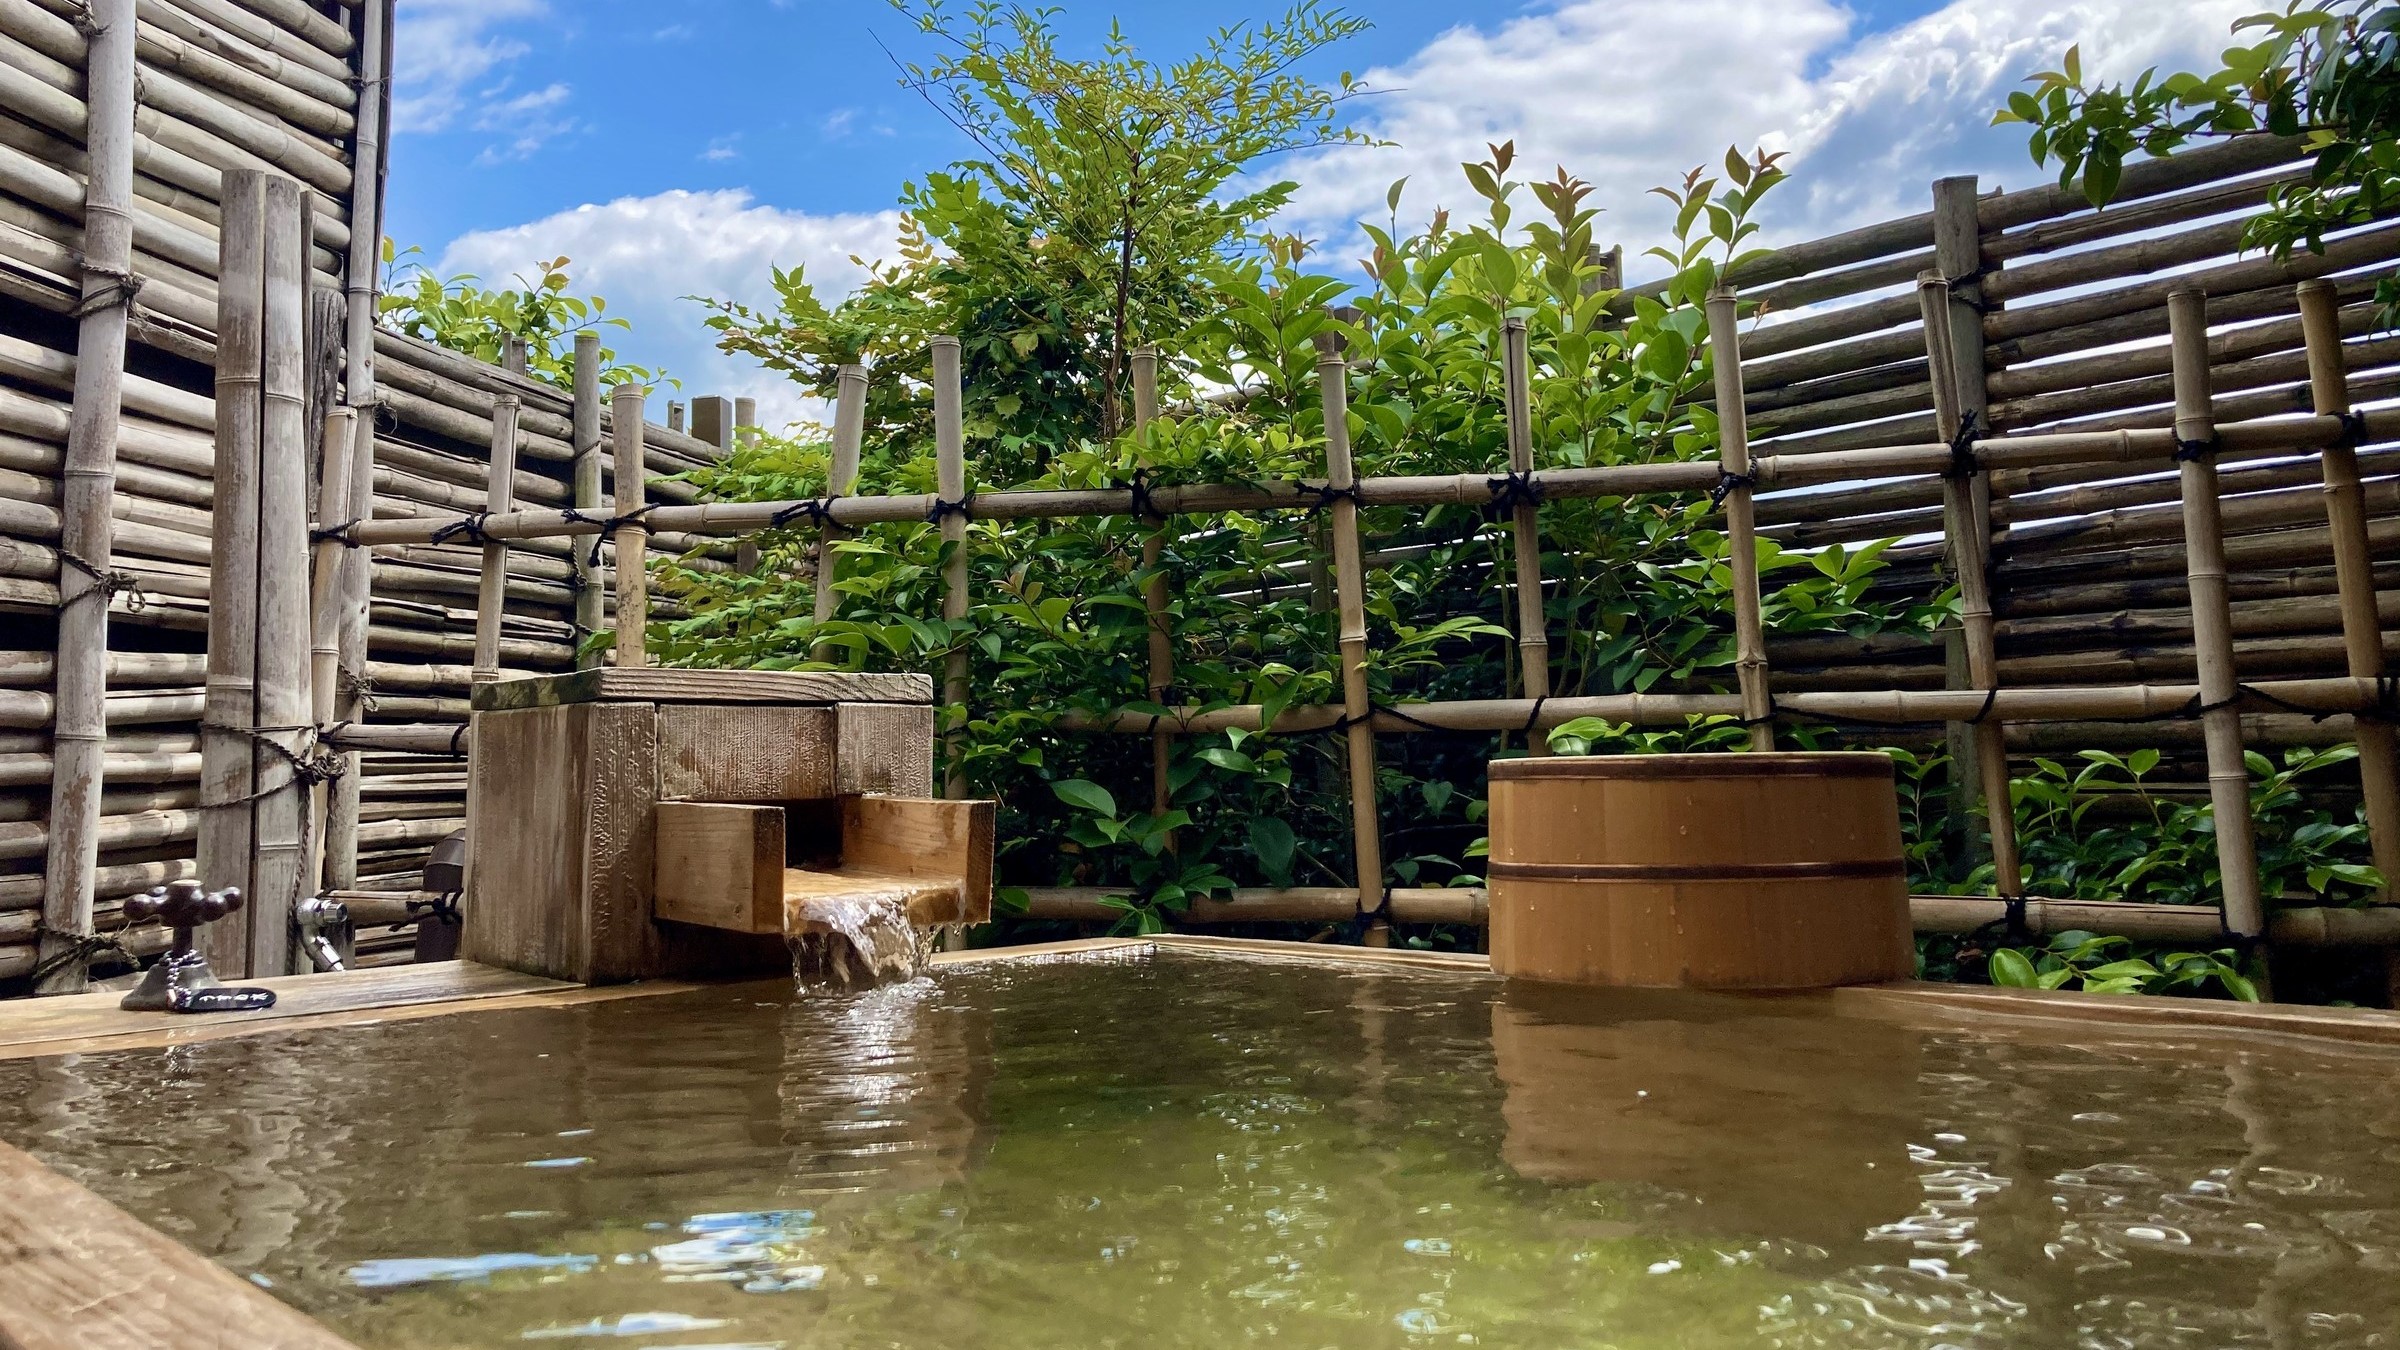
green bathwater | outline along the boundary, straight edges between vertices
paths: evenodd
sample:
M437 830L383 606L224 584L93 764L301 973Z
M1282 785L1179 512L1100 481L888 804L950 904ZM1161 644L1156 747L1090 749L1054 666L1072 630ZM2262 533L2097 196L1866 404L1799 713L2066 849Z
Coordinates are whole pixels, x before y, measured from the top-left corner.
M1515 993L1484 977L1172 953L963 967L861 997L799 999L777 984L0 1065L0 1134L366 1346L1568 1346L2363 1346L2400 1344L2400 1061L2288 1044L2144 1040L2095 1028L2082 1044L1836 1013L1822 1000Z

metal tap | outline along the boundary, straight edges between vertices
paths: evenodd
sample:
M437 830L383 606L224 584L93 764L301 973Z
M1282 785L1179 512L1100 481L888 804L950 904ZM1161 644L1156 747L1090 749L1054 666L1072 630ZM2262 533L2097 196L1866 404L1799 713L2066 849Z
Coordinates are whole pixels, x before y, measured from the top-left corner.
M328 894L303 898L295 905L293 917L301 946L319 971L332 972L346 969L340 949L331 934L337 934L350 923L350 915L345 902Z
M206 956L194 948L193 932L198 927L240 910L244 897L236 887L209 894L197 881L181 880L125 901L124 913L131 922L161 919L173 929L173 945L119 1005L126 1010L190 1013L261 1010L273 1006L276 996L270 989L224 987L210 969Z

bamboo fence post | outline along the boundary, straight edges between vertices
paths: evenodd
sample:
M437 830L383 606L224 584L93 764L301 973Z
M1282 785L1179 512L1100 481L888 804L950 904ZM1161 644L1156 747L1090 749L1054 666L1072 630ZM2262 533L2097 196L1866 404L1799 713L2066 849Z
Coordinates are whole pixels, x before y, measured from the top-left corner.
M621 667L646 665L646 626L648 610L646 563L648 530L640 514L646 503L644 388L630 381L617 385L612 398L612 430L614 465L612 530L616 551L614 582L616 609L614 664Z
M2373 564L2369 546L2355 438L2347 437L2321 450L2321 467L2348 673L2355 679L2381 681L2386 674ZM2400 751L2390 722L2363 715L2355 721L2362 790L2374 864L2385 880L2376 900L2384 904L2400 903ZM2307 350L2314 409L2318 414L2348 418L2352 411L2339 319L2339 292L2332 282L2315 278L2298 285L2298 302Z
M1152 702L1163 705L1172 686L1174 667L1168 587L1162 564L1168 521L1153 515L1143 541L1142 566L1146 574L1142 594L1147 621L1147 690ZM1158 412L1157 387L1158 347L1146 344L1132 353L1132 385L1134 408L1134 428L1137 438L1146 436ZM1152 814L1163 817L1171 808L1172 728L1162 719L1152 729ZM1148 470L1149 458L1145 442L1139 470Z
M506 602L508 546L504 541L487 538L483 541L476 616L474 664L470 676L471 685L494 683L500 678L500 641ZM507 514L515 505L514 485L521 400L516 395L503 395L494 400L486 510L489 515Z
M2265 930L2239 710L2234 705L2240 694L2234 660L2215 455L2216 435L2210 377L2205 293L2186 285L2169 293L2169 310L2177 447L2191 615L2216 843L2223 890L2223 917L2228 930L2246 939L2260 938Z
M1551 693L1544 592L1541 565L1541 541L1537 489L1518 486L1512 508L1517 615L1524 695L1539 709ZM1504 322L1503 343L1507 438L1512 483L1518 483L1534 469L1528 332L1523 318L1510 318ZM1526 730L1527 751L1536 757L1549 755L1548 741L1529 724Z
M1944 522L1960 596L1960 641L1969 689L1990 692L1998 689L1997 654L1986 548L1988 515L1978 512L1975 480L1986 477L1963 459L1943 478ZM1978 795L1986 813L1997 890L2004 899L2023 895L2022 871L2009 784L2004 725L1998 717L1982 716L1968 725ZM1920 273L1918 281L1938 438L1954 443L1975 426L1962 408L1963 373L1956 368L1951 286L1939 272Z
M867 378L865 366L850 362L839 367L836 412L826 490L828 499L843 497L856 492L864 425ZM821 523L815 549L814 622L821 626L834 618L839 609L837 545L846 532L829 520ZM812 660L829 661L832 649L820 641L812 646Z
M1356 479L1347 424L1347 364L1341 353L1339 334L1320 334L1318 373L1325 431L1328 490L1336 495L1330 504L1347 756L1353 824L1359 912L1367 921L1366 946L1388 946L1390 929L1386 915L1372 705L1366 677L1367 633L1364 609L1364 569L1355 493Z
M308 873L309 794L295 762L310 752L314 731L310 690L308 491L305 352L309 281L310 195L297 180L275 174L266 183L258 534L258 588L254 768L257 793L252 891L248 907L251 976L294 973L295 957L306 968L293 939L292 914Z
M86 941L92 933L104 781L109 606L114 588L114 496L129 311L138 279L132 276L136 21L133 0L95 0L88 12L86 149L88 161L73 397L61 476L57 630L52 737L53 774L37 966L53 966L36 985L37 994L78 993L87 985Z
M249 738L256 720L255 681L258 629L259 495L266 191L265 175L253 170L227 170L223 177L216 368L206 691L201 731L202 771L196 853L198 878L210 891L237 886L247 895L252 888L254 752ZM220 923L201 928L196 940L219 972L248 974L249 948L242 924Z
M504 336L500 366L505 372L521 375L527 374L529 365L529 349L525 337L512 333Z
M1754 490L1741 365L1737 299L1732 289L1721 284L1708 295L1706 305L1714 363L1714 383L1720 428L1720 489L1725 516L1728 560L1733 579L1738 680L1752 751L1769 751L1775 747L1757 565Z
M1932 189L1936 271L1946 280L1947 341L1958 419L1987 430L1989 408L1983 317L1984 256L1977 207L1978 178L1968 175L1936 179ZM1944 728L1944 742L1951 759L1951 792L1947 793L1945 833L1950 837L1952 860L1964 872L1984 850L1976 848L1970 819L1978 798L1985 796L1990 779L1980 762L1982 737L1974 726L1953 724ZM1973 546L1989 580L1992 487L1989 475L1978 469L1966 480L1972 528L1963 533L1950 526L1950 547L1955 551ZM1946 686L1961 688L1974 685L1973 663L1965 649L1970 639L1963 629L1945 631ZM2013 870L1995 865L1997 874L2013 876Z
M337 720L340 695L340 634L342 614L342 564L349 551L338 538L322 533L343 521L350 499L350 477L356 417L355 409L340 406L326 411L320 446L319 491L316 512L317 533L312 533L311 618L311 711L319 736ZM327 859L333 843L330 785L316 782L311 789L311 819L325 822L310 860L309 892L320 895L326 890Z
M583 512L594 512L602 507L600 339L596 332L582 331L575 336L570 433L572 457L572 505ZM605 621L605 577L597 550L574 549L572 555L573 625L577 640L576 666L586 669L598 662L598 653L584 649L583 640L598 632Z
M942 618L953 623L965 619L968 611L968 561L966 540L969 504L965 478L960 342L955 336L936 336L932 341L933 385L937 465L937 499L935 508L945 552ZM964 706L968 696L968 657L964 642L954 634L952 648L946 658L943 686L944 718L951 723L945 737L945 797L964 798L968 786L960 760L964 743Z
M741 397L732 400L732 425L723 447L729 452L751 443L756 438L749 434L756 430L757 407L755 398ZM747 534L737 543L736 570L748 574L755 574L761 566L761 555L757 537Z
M379 403L374 360L381 241L385 117L389 94L389 26L395 7L387 0L368 0L362 10L352 162L351 231L345 266L344 400L359 413L352 432L347 520L371 519L374 511L375 425ZM368 640L373 561L369 548L344 548L340 567L339 672L335 716L344 722L362 719L368 707ZM326 807L325 878L330 887L345 888L356 885L361 798L360 757L355 751L344 753L345 772L333 782Z
M338 666L334 720L337 725L363 721L372 704L369 664L369 616L372 581L372 550L344 547L339 570ZM326 810L326 889L350 888L356 886L361 798L361 756L355 751L345 751L342 774L334 781ZM361 407L350 432L347 519L362 521L371 517L374 509L375 436L376 404Z

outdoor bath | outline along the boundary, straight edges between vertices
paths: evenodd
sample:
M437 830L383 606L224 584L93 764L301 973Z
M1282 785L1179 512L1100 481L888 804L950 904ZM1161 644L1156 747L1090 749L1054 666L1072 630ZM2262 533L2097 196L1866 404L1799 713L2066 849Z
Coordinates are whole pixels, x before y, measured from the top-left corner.
M2243 1010L2260 1030L2074 1018L2106 1000L2057 995L2029 1019L2009 999L1881 988L1794 996L1506 986L1473 960L1176 939L1093 942L1050 953L947 954L927 977L856 996L804 996L786 979L530 1007L0 1061L0 1136L367 1350L466 1345L1208 1345L1269 1340L1298 1344L1954 1346L2371 1344L2400 1317L2399 1050L2308 1038L2341 1020L2326 1011Z

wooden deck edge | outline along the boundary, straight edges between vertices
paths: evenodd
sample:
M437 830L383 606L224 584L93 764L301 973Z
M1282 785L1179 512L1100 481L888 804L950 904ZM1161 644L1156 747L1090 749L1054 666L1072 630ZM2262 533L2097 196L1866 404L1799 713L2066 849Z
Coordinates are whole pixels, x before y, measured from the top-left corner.
M172 1346L206 1350L357 1350L353 1343L12 1146L0 1142L0 1237L0 1348L7 1350L132 1350Z
M563 1006L680 992L700 987L688 982L659 981L615 986L589 987L461 962L447 962L352 972L268 978L251 983L276 990L279 1003L266 1012L187 1015L125 1012L117 1006L118 993L101 993L0 1004L0 1061L70 1054L167 1047L235 1037L426 1018L463 1012Z
M1473 953L1454 953L1404 948L1375 948L1279 940L1189 935L1161 935L1150 939L1159 949L1195 953L1438 970L1458 974L1478 974L1490 971L1488 955Z
M2267 1035L2339 1042L2349 1046L2400 1047L2400 1011L2282 1004L2251 1004L2230 1001L1945 985L1911 981L1828 990L1835 1012L1878 1015L1896 1012L1933 1016L1971 1026L1999 1020L2070 1024L2083 1029L2213 1035Z
M1903 981L1814 991L1761 993L1767 999L1822 999L1836 1015L1929 1018L1946 1025L1975 1027L1999 1020L2184 1035L2266 1035L2341 1042L2350 1046L2400 1047L2400 1011L2016 989ZM1164 935L1148 940L1163 950L1368 966L1413 967L1468 975L1489 971L1488 957L1476 954L1369 948L1243 938Z

